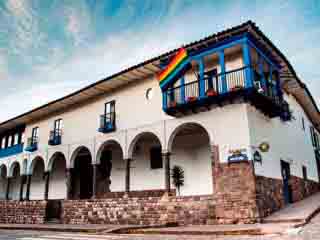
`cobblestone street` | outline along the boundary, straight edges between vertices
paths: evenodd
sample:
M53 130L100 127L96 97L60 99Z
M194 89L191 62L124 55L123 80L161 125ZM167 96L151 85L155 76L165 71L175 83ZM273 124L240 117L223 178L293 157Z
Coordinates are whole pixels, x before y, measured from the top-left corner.
M292 229L287 232L280 235L249 236L198 236L176 235L107 235L87 234L67 233L47 232L25 231L12 231L2 230L0 232L0 239L3 240L69 240L137 240L207 240L211 239L224 240L313 240L320 239L320 215L317 215L309 224L302 228L298 229Z

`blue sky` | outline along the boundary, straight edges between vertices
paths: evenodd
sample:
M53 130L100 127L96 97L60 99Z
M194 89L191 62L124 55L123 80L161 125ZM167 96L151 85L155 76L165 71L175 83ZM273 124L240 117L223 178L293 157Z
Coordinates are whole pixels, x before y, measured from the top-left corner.
M316 0L301 1L297 0L288 1L280 0L261 1L247 0L234 1L226 0L157 0L80 0L72 1L50 0L0 0L0 122L74 91L120 70L188 42L197 40L213 33L249 20L255 21L265 34L277 45L290 61L303 81L307 84L318 104L320 104L320 73L318 63L320 59L320 27L320 1Z

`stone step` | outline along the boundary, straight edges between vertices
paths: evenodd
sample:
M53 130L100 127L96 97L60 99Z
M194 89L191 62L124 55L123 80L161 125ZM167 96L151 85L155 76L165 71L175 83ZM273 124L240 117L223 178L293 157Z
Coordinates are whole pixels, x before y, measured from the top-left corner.
M55 218L50 218L52 219L48 219L46 222L46 224L61 224L62 223L61 219Z

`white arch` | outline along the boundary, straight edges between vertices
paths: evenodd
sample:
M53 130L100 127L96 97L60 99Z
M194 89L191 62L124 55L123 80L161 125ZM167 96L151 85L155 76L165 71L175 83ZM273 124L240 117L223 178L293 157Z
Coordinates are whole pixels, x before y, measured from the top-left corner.
M102 143L99 148L96 154L96 158L95 162L96 164L100 164L100 161L101 155L103 151L107 146L114 145L118 146L121 150L122 154L123 157L124 152L123 148L120 143L116 140L115 139L111 139L109 140L108 140Z
M90 148L84 145L80 145L82 146L78 146L73 152L70 159L70 166L68 167L73 168L74 168L75 162L76 157L77 157L79 152L83 149L85 149L89 152L92 159L92 164L94 160L93 159L93 155Z
M146 135L150 135L156 138L159 143L162 148L163 148L162 144L161 137L159 136L155 133L151 131L143 131L145 132L141 132L137 134L136 134L130 143L128 149L127 155L129 159L132 159L134 150L134 148L136 145L136 144L140 139L142 137Z
M60 155L61 157L62 155L66 162L66 158L63 152L59 151L58 151L54 153L50 158L45 169L47 170L45 171L51 172L52 170L53 165L56 158L56 157ZM67 162L66 163L67 165Z
M175 138L180 131L187 126L196 126L200 128L205 131L208 137L209 137L209 141L210 145L213 145L213 137L211 131L206 128L203 124L196 122L186 122L179 125L175 128L174 129L171 133L167 143L166 148L169 151L167 152L172 152L172 150L173 142Z
M17 165L19 168L19 174L22 175L22 169L19 162L17 161L15 161L11 163L9 168L8 177L13 177L14 170Z
M32 160L29 165L27 173L28 175L32 175L36 164L38 160L39 161L42 161L45 168L45 161L43 157L39 155L34 158Z

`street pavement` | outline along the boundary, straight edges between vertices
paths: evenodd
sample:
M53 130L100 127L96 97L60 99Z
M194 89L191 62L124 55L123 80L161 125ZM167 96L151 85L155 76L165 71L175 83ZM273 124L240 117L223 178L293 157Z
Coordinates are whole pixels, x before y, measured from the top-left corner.
M311 222L302 228L296 229L291 229L286 232L280 235L249 236L198 236L176 235L119 235L111 234L107 235L78 233L45 232L37 231L9 230L0 230L0 240L209 240L213 239L220 240L315 240L320 239L320 213L316 217L311 220Z

